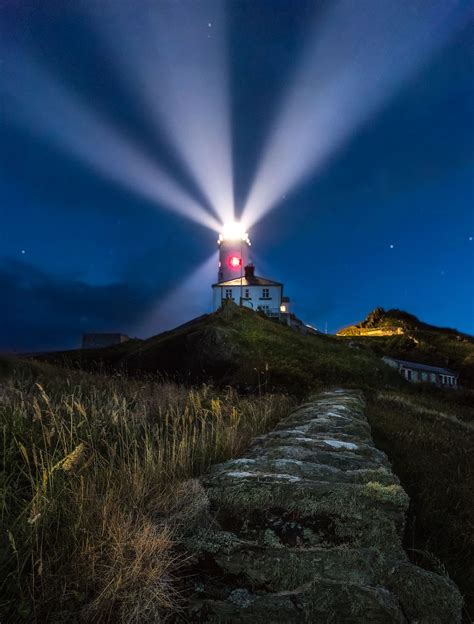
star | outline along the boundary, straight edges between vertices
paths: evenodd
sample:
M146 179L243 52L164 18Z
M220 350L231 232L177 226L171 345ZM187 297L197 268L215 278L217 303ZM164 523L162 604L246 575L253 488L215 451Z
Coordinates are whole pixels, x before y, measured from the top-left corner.
M390 249L394 249L394 244L391 244L389 245Z
M22 255L26 254L26 250L24 249L22 249L21 252Z
M468 240L471 241L473 240L473 236L469 236Z
M213 27L212 26L212 22L209 22L208 25L209 28Z

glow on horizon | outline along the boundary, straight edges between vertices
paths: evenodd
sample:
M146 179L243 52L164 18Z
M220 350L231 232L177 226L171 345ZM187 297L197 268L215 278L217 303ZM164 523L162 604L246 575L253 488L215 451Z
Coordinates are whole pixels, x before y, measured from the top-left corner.
M226 19L223 2L216 0L206 0L202 2L174 2L166 1L143 4L137 12L135 1L129 1L102 6L91 14L95 27L109 44L110 49L117 61L123 74L136 92L158 136L164 134L221 222L234 219L232 151L226 41Z
M365 0L355 3L351 0L332 1L323 17L319 18L298 71L280 107L244 207L241 218L252 226L309 176L318 172L344 143L348 141L358 128L380 109L394 93L422 67L469 19L469 7L451 1L427 2L420 0Z
M11 72L11 80L3 82L4 110L12 121L43 137L80 160L105 177L154 204L172 211L196 222L205 227L218 231L220 227L218 220L203 207L128 139L87 106L78 96L59 83L42 67L16 49L7 54L3 49L4 66ZM28 84L28 92L23 88ZM21 85L21 90L15 87Z

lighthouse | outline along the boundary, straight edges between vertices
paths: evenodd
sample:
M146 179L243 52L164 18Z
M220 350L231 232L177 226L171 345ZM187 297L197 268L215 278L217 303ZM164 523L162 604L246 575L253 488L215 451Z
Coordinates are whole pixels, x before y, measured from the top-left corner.
M216 310L223 305L224 300L232 300L238 305L262 312L271 317L289 319L289 298L283 296L283 284L255 274L255 269L250 257L250 239L245 227L238 223L230 223L223 227L218 240L219 255L218 280L213 286L213 306Z
M219 254L218 282L228 281L243 276L244 269L250 262L249 250L251 245L249 237L244 227L237 223L232 223L224 226L218 240Z

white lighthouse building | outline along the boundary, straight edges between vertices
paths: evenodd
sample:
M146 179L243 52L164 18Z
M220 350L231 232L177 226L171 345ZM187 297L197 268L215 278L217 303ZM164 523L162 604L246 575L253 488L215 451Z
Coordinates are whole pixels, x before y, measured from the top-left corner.
M232 224L223 228L218 240L219 254L218 281L213 286L213 306L215 310L221 307L225 300L232 300L238 305L250 308L256 311L261 311L271 317L283 318L290 322L289 298L283 295L283 284L255 274L255 269L250 257L250 242L248 234L239 224Z

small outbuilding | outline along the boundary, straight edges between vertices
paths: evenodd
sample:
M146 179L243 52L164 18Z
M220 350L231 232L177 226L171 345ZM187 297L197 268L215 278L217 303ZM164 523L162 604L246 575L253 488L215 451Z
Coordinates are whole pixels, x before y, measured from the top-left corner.
M396 359L391 357L385 356L382 360L390 366L397 369L402 376L408 381L416 383L420 382L427 383L431 383L439 387L458 388L458 373L446 368L432 366L419 363Z

